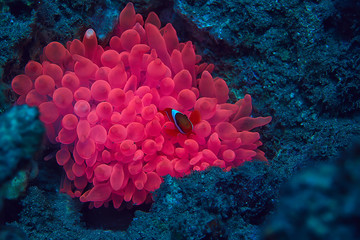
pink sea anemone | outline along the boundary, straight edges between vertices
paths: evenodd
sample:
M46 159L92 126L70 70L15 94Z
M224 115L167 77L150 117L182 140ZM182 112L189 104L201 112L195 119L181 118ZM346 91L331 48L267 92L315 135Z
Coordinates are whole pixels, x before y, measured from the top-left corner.
M192 42L179 43L176 32L172 25L168 24L161 28L161 23L156 13L150 13L145 23L141 15L136 14L132 3L128 3L120 15L117 28L107 47L103 48L98 44L95 32L91 29L87 30L82 41L76 39L67 43L65 47L57 42L51 42L43 49L42 62L30 61L25 68L25 74L16 76L12 82L12 88L20 97L16 103L39 107L40 119L45 125L50 142L62 144L56 155L57 163L63 167L66 173L61 190L73 197L79 197L81 202L90 202L97 208L112 201L115 208L119 207L123 201L140 204L147 200L151 192L159 188L164 176L169 174L174 177L181 177L195 171L200 171L214 165L229 170L255 158L265 161L264 153L257 148L262 145L259 134L250 130L270 123L271 117L251 118L252 104L250 94L234 104L227 103L229 90L225 80L211 76L214 65L201 62L201 57L196 54ZM181 134L173 123L161 111L167 108L175 109L188 116L195 110L200 113L201 120L194 125L192 134Z

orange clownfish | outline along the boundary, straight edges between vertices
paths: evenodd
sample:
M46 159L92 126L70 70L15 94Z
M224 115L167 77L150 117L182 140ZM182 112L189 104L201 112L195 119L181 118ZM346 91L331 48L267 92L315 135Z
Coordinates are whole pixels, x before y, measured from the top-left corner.
M189 118L184 114L174 109L168 108L167 108L162 111L161 112L166 116L167 116L170 121L174 123L177 129L181 134L185 134L187 135L192 133L193 126L200 122L200 112L197 110L195 110L191 113ZM169 135L175 135L173 134L169 133L171 134Z

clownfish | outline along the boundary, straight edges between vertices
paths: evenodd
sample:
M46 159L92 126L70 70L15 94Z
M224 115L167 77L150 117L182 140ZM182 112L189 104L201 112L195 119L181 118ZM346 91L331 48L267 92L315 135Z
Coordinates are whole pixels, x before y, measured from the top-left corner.
M170 121L174 123L177 130L182 134L183 134L187 135L192 133L193 126L200 122L200 112L197 110L195 110L191 113L189 118L184 114L174 109L168 108L167 108L162 111L161 112L166 116L167 116ZM178 133L176 132L171 132L171 130L170 129L167 133L170 135L175 135Z

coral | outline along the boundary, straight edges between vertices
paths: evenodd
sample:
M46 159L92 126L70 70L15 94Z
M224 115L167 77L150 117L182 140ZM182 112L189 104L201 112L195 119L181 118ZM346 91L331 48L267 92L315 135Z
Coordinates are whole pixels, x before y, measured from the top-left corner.
M20 240L24 240L28 239L23 231L16 227L12 226L2 226L0 229L0 239L5 239Z
M2 71L5 63L11 59L16 57L18 51L16 43L28 37L31 32L30 24L32 23L34 17L31 13L29 17L27 14L22 14L18 16L15 16L10 13L10 11L0 11L0 42L1 40L0 51L1 51L0 60L1 72L0 77L3 77Z
M360 178L358 171L360 164L360 140L358 136L349 141L349 146L335 158L331 159L327 162L323 162L314 167L301 172L296 175L286 183L282 190L277 209L264 225L263 236L263 240L277 239L281 240L288 239L328 239L330 240L343 238L346 239L359 239L360 235L359 226L360 212L359 208L360 200L360 188L359 190Z
M81 214L78 212L82 205L78 203L80 202L72 201L68 195L51 193L44 191L35 186L29 187L27 196L21 201L23 208L18 221L10 223L9 226L20 230L26 233L27 239L47 239L51 238L56 239L88 239L90 235L92 239L126 239L123 232L113 232L106 230L95 230L89 229L81 221Z
M260 227L269 211L273 209L278 192L279 177L277 171L263 162L253 161L244 163L241 167L228 172L221 171L218 167L201 172L197 172L180 179L166 177L164 182L156 193L156 197L150 213L136 211L134 220L127 231L136 239L260 239Z
M25 162L30 160L39 147L44 130L42 124L38 119L39 114L36 108L32 108L27 106L15 106L0 116L0 133L1 131L0 140L0 169L2 173L0 176L0 183L9 178L18 169L18 165L23 161L21 165L26 165Z
M152 12L144 22L142 15L136 14L132 3L129 3L120 14L119 23L114 31L116 35L111 38L108 46L104 48L98 45L95 31L91 29L87 30L82 41L76 39L67 43L65 47L57 42L51 42L44 49L41 63L30 61L25 68L25 74L16 76L12 82L12 88L20 97L16 103L39 107L41 121L45 124L50 142L62 144L55 157L59 165L63 166L67 176L64 180L61 190L73 197L79 197L81 202L91 202L93 206L99 207L112 201L115 208L119 207L123 201L140 204L147 200L151 192L159 188L164 176L182 177L193 171L200 171L212 166L218 166L228 170L254 158L265 160L264 153L257 148L262 145L259 134L250 130L265 125L271 121L271 117L251 117L252 107L252 99L249 94L234 104L226 103L229 91L225 81L211 76L214 65L200 62L202 57L195 54L195 48L191 42L179 43L175 29L169 24L162 28L158 16ZM200 113L201 121L195 122L193 130L190 134L181 134L170 120L161 112L167 108L176 109L190 118L190 114L194 111Z
M26 197L21 200L22 210L16 222L9 223L11 227L16 227L26 233L27 239L88 239L90 235L92 239L126 239L130 240L145 239L248 239L259 239L261 226L268 212L272 210L278 196L279 174L276 168L263 162L254 161L245 163L242 167L225 172L218 168L211 168L202 172L197 171L183 178L172 178L168 176L164 178L164 182L156 192L156 197L149 213L142 210L135 211L135 215L129 227L122 228L127 214L125 206L120 210L105 208L86 210L89 214L84 214L84 208L79 201L73 201L67 194L58 194L52 184L51 189L34 186L29 187ZM51 178L51 174L44 176L39 175L44 181L57 182ZM93 219L89 225L90 212ZM45 169L50 165L46 164Z
M3 198L12 199L16 199L25 189L29 180L30 179L35 177L37 173L37 164L32 159L33 156L39 148L44 131L43 124L38 119L39 113L36 108L25 106L14 106L0 116L0 169L1 173L0 178L0 210L1 208Z
M20 195L21 193L25 192L27 185L29 178L28 180L28 175L26 171L22 170L23 171L19 171L15 177L10 181L6 182L1 188L1 194L7 199L17 199Z

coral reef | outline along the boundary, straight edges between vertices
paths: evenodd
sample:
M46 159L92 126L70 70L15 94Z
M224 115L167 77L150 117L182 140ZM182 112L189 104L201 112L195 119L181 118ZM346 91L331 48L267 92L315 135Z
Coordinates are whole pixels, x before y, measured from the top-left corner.
M80 201L91 202L97 207L112 201L115 208L119 207L123 200L137 204L145 202L149 193L159 188L163 176L168 175L179 177L189 174L194 170L203 170L210 166L219 166L228 170L254 158L265 160L264 153L257 148L262 145L259 133L249 131L271 122L271 117L251 117L252 109L252 100L249 94L234 104L227 103L229 90L224 80L220 78L213 79L210 73L213 68L212 64L200 63L201 57L197 55L191 42L179 43L175 30L170 23L160 29L161 23L156 13L150 13L145 22L141 15L135 13L134 6L130 2L119 15L119 24L115 30L116 35L110 39L110 46L103 49L97 42L97 38L93 29L87 30L82 41L76 40L67 43L67 49L58 42L51 42L44 49L43 62L30 61L25 67L25 74L17 75L12 81L12 89L20 96L16 103L39 107L41 121L45 124L49 141L63 143L55 158L66 172L67 176L64 180L62 190L73 197L80 197ZM191 126L187 134L181 131L174 118L160 112L168 108L180 111L183 118L189 118Z
M2 199L17 199L20 194L24 192L28 183L29 179L34 178L37 173L37 165L33 158L34 154L39 148L44 131L43 125L38 119L38 110L34 108L24 105L26 106L15 106L1 115L0 116L0 169L1 173L0 178L0 205L2 205Z
M25 65L30 59L37 59L41 54L40 50L48 43L55 39L65 44L67 40L82 36L86 29L90 26L96 30L101 41L106 41L109 34L116 23L116 19L121 2L115 1L93 1L89 2L83 1L36 1L18 0L16 1L2 1L0 8L1 19L0 24L0 48L1 52L0 59L0 73L7 72L0 78L5 82L9 82L13 76L22 72Z
M188 239L255 239L259 237L260 231L259 227L263 222L268 212L272 209L277 192L278 180L275 171L262 162L247 162L241 167L225 173L220 168L213 168L208 171L194 173L182 179L166 178L160 189L156 193L155 202L150 213L146 213L138 211L128 230L129 233L137 239ZM148 222L152 222L151 226L145 227Z
M196 27L197 33L193 36L203 43L204 50L208 54L218 56L214 60L220 71L225 71L233 85L244 91L244 86L254 96L259 91L254 85L256 81L261 81L261 86L267 86L271 91L271 85L275 85L273 95L279 87L286 87L286 92L291 92L295 95L295 99L311 106L321 115L340 116L353 113L358 109L359 103L356 96L359 71L358 57L360 50L357 42L359 19L359 3L353 0L341 1L324 0L320 1L304 1L294 0L283 2L270 2L262 0L250 1L195 1L177 0L174 4L174 10ZM221 44L223 48L217 48L212 44ZM281 101L282 96L278 96L275 101ZM216 50L208 52L207 47ZM221 59L219 64L216 59Z
M90 234L92 239L203 239L254 239L259 238L261 231L260 227L268 213L273 207L278 190L278 178L275 171L263 162L247 162L240 168L235 169L229 172L225 172L219 168L211 168L205 171L197 172L180 179L166 177L164 182L156 193L155 201L150 212L137 211L131 224L126 231L114 231L95 229L89 229L81 220L79 213L80 203L67 196L51 192L46 193L36 187L31 187L26 198L22 202L24 208L18 221L10 225L26 232L29 239L63 238L80 239L87 239ZM98 218L98 224L105 220ZM103 207L98 210L105 211Z
M280 240L287 239L338 239L342 238L347 239L358 239L360 236L359 226L360 212L358 207L360 203L360 188L359 190L360 178L358 172L360 165L360 142L358 141L335 161L321 164L313 168L299 174L292 179L290 181L282 191L277 211L265 225L264 236L264 240L276 239Z
M70 199L70 197L64 194L50 193L52 194L46 194L41 190L36 187L30 187L26 198L21 202L24 207L18 223L13 223L10 225L26 232L28 239L47 239L51 238L58 239L89 239L89 235L93 239L125 239L126 234L117 233L113 233L109 231L95 230L86 229L86 226L81 221L81 216L79 212L80 208L80 204Z
M353 136L360 136L358 87L359 69L359 0L312 0L266 1L262 0L212 1L175 0L171 1L145 1L135 0L136 11L146 16L152 11L156 12L163 23L170 22L178 32L179 41L184 42L191 40L203 61L214 63L215 67L211 75L223 77L229 87L229 103L234 103L247 94L252 95L254 117L272 115L273 120L269 127L262 128L261 137L269 164L253 171L247 169L252 163L245 164L247 171L263 180L260 201L269 199L268 207L254 207L265 214L257 217L262 221L277 200L277 187L301 169L310 168L322 162L328 162L340 154L350 167L346 167L338 162L316 168L316 172L305 172L293 180L284 192L278 212L270 223L264 222L268 227L264 235L266 239L293 239L297 236L303 236L336 238L340 232L343 239L359 239L354 225L358 222L356 183L353 172L358 165L346 157L343 151L352 141ZM252 213L248 206L229 218L218 213L216 209L230 209L226 204L209 209L201 196L208 197L210 203L218 203L219 198L228 203L226 196L210 195L220 187L215 182L222 178L221 185L229 186L226 194L233 196L230 190L238 188L225 180L234 174L213 169L195 174L212 178L198 179L190 175L183 179L166 178L164 183L165 191L160 187L155 194L156 200L150 210L136 206L129 210L124 205L118 209L108 208L88 209L85 203L80 211L79 201L59 193L58 188L62 170L55 161L44 162L39 155L40 172L22 203L23 210L18 204L18 200L7 201L2 213L7 223L17 221L17 226L5 226L0 228L0 238L37 239L89 239L137 239L141 236L160 239L181 239L193 233L206 239L261 239L259 225L241 212ZM52 41L60 42L65 46L69 39L81 38L88 28L94 28L102 48L106 45L120 9L126 5L127 1L42 1L10 0L0 2L1 17L0 26L0 36L2 87L7 88L14 76L20 74L30 59L40 62L41 49ZM177 215L156 202L165 202L178 209L176 203L181 202L184 210ZM182 201L181 196L191 196L179 189L189 190L199 201ZM241 190L248 194L257 189L255 184L244 184L247 188ZM6 101L14 102L15 95L8 91ZM47 147L45 154L55 155L56 149ZM273 190L271 199L267 198L267 186ZM13 180L18 172L14 171L5 181ZM133 211L142 211L137 213L131 225ZM336 183L329 188L321 183ZM181 228L183 232L175 231L171 226ZM307 206L302 205L301 198L306 199ZM288 209L296 211L296 215L290 215ZM347 194L338 195L339 189ZM207 223L205 227L194 223ZM298 203L299 208L295 209L293 203ZM3 112L4 100L0 99ZM129 232L119 232L127 229L130 224ZM271 174L262 174L264 169ZM205 183L199 186L196 181ZM46 209L37 203L45 204ZM197 209L202 215L192 210ZM309 222L306 226L302 220ZM187 215L191 221L186 221Z
M206 60L215 63L215 72L223 77L236 97L241 97L247 92L256 100L255 104L263 114L268 112L274 119L269 135L263 131L263 140L269 139L267 146L267 156L274 158L271 162L280 162L281 170L291 173L315 161L322 161L335 156L347 146L352 136L360 134L358 127L359 98L357 98L359 69L358 58L360 49L358 44L359 34L359 25L358 16L359 2L352 0L340 1L336 0L306 1L280 1L270 2L262 0L250 1L183 1L179 0L174 3L175 11L192 26L188 35L192 35L198 50ZM342 135L337 138L337 133Z
M16 58L18 54L17 47L19 42L24 39L28 38L29 34L31 33L31 29L30 25L33 21L35 15L29 11L26 13L17 14L10 11L10 9L6 9L0 6L0 42L1 40L0 49L0 77L2 80L5 66L4 65L9 61Z

